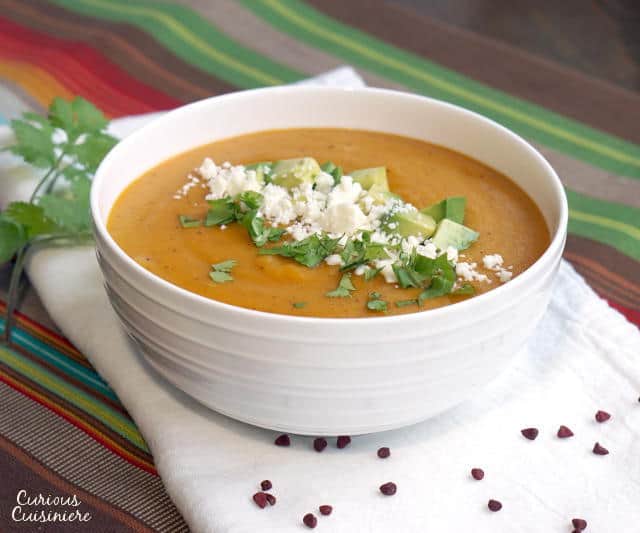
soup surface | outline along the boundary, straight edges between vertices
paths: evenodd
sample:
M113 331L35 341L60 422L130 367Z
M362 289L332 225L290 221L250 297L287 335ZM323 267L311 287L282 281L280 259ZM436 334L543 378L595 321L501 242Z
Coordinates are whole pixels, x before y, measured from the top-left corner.
M484 268L483 257L489 254L500 254L515 277L537 260L549 244L549 233L541 213L527 194L502 174L462 154L415 139L367 131L340 129L289 129L268 131L223 140L188 151L164 162L134 181L119 197L112 209L108 221L108 230L120 247L145 269L178 286L211 299L255 310L292 315L322 317L366 317L384 314L366 307L373 291L379 293L379 299L388 302L386 315L421 311L457 302L465 297L449 295L426 299L421 305L395 306L394 302L416 298L422 289L414 288L403 289L379 276L367 281L361 276L353 275L351 280L355 288L348 297L327 297L326 293L335 289L341 278L339 267L321 263L313 269L278 255L261 255L242 225L185 228L177 221L180 215L203 219L209 207L205 199L208 189L197 186L178 199L173 196L185 184L188 175L208 157L218 163L228 161L235 165L310 156L321 162L329 160L345 168L345 174L354 169L383 166L387 168L390 190L418 208L428 206L446 197L466 196L465 224L480 233L479 239L463 252L464 261L477 263L477 271L486 274L492 282L472 282L476 296L502 285L494 271ZM209 276L211 266L232 259L237 262L233 269L233 281L215 284Z

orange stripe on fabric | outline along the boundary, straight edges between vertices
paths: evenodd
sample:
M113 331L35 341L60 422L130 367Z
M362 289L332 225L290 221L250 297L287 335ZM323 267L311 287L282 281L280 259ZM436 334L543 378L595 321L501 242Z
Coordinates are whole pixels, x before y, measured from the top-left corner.
M8 375L0 369L0 380L21 393L47 408L87 434L96 441L112 452L121 457L130 463L145 471L154 475L158 475L156 470L153 464L139 459L123 448L107 436L89 424L43 395L34 390L24 383L22 383Z
M72 99L75 95L46 71L38 67L23 61L18 61L10 59L0 59L0 77L7 79L18 85L44 108L48 108L53 99L58 96L67 99Z

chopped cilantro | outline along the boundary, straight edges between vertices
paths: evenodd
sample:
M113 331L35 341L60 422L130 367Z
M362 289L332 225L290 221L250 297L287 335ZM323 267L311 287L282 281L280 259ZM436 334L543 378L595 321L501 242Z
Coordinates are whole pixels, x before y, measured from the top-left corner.
M319 166L323 171L331 175L334 179L334 183L336 184L340 183L343 173L342 167L336 166L331 160L326 162Z
M216 225L223 225L236 221L239 215L238 205L229 197L208 201L210 207L207 213L204 225L208 227Z
M259 255L279 255L292 258L296 261L308 267L314 267L321 263L324 259L333 253L340 239L331 239L327 234L318 235L314 234L300 241L285 242L282 246L270 248L265 248L258 251Z
M231 260L226 260L222 262L215 264L211 266L213 270L223 272L230 272L233 267L237 264L237 260L229 259Z
M375 268L367 267L367 268L364 273L364 277L366 281L369 281L375 277L382 269L383 268Z
M232 259L215 264L211 265L212 270L209 274L210 278L216 283L223 283L234 279L230 274L231 269L236 265L237 261Z
M462 296L471 295L475 294L475 290L474 286L468 283L465 283L458 288L452 291L451 290L451 295L458 296Z
M257 209L252 209L243 215L240 221L245 227L256 246L260 247L264 246L267 242L274 242L279 240L286 230L274 227L266 227L263 218L258 216L258 212Z
M407 299L409 300L404 300L396 301L395 304L398 308L400 308L412 305L418 305L418 300L416 299Z
M369 300L367 303L367 308L370 310L378 312L386 312L387 310L387 302L383 300L379 299L372 299L374 300Z
M351 297L350 292L356 290L355 286L352 283L351 279L351 275L347 273L348 274L343 274L341 278L337 288L335 290L327 292L326 295L328 297Z
M209 274L210 278L216 283L223 283L228 281L232 281L234 278L228 273L226 272L212 271Z
M295 302L292 304L294 308L299 309L304 308L307 304L307 302Z
M254 191L245 191L238 196L239 200L245 204L248 209L258 209L262 205L264 198L262 194L258 192Z
M200 219L198 219L185 215L179 215L179 219L180 225L184 228L191 228L200 226L202 222Z
M377 292L374 291L369 293L369 298L372 299L379 299L381 298L381 294Z

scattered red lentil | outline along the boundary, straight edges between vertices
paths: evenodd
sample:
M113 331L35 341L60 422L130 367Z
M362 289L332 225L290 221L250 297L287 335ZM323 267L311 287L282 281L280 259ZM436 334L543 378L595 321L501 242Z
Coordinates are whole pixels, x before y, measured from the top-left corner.
M286 434L282 434L275 439L274 444L278 446L283 446L285 447L290 446L290 437Z
M314 449L318 452L322 452L327 446L327 440L324 438L318 438L314 439L313 444Z
M573 518L572 521L573 527L578 531L582 531L587 528L587 524L586 520L578 518Z
M526 438L530 440L535 440L537 437L539 432L537 428L527 428L521 430L522 435Z
M312 529L316 527L317 525L317 518L311 513L307 513L303 518L303 522L307 527Z
M260 484L262 491L267 491L271 489L272 488L272 484L270 480L263 480Z
M276 498L274 495L267 493L266 492L265 496L269 504L272 506L276 504Z
M395 483L391 482L387 482L379 487L380 492L386 496L390 496L394 495L397 491L397 487Z
M378 449L377 454L379 458L383 459L388 458L391 454L390 449L387 447L382 447Z
M567 426L561 425L558 430L557 434L558 438L568 438L574 436L574 434L571 429L570 430Z
M337 439L337 446L339 449L343 449L351 443L351 437L349 436L339 436Z
M501 502L491 499L488 502L488 507L492 512L496 512L501 510L502 506Z
M253 498L254 502L261 508L263 509L266 507L267 503L267 495L263 492L259 492L255 494L254 493Z
M471 476L476 480L482 480L484 477L484 472L482 469L478 468L473 468L471 471Z
M611 415L608 413L601 410L600 410L595 414L595 418L597 422L602 423L610 419Z
M599 442L596 442L593 449L593 453L599 455L605 455L609 454L609 451L598 443Z
M333 510L331 505L323 505L319 506L319 511L322 515L327 516L331 514Z

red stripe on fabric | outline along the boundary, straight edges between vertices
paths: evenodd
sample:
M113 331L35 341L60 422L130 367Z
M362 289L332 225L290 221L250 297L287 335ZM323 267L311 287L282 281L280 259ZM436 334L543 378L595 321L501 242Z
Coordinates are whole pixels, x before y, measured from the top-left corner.
M87 425L82 425L74 418L70 416L62 409L53 403L46 402L23 385L0 372L0 380L15 390L28 397L32 400L48 409L64 419L71 424L87 434L97 442L129 463L153 475L158 476L157 470L152 466L142 461L131 455L124 454L116 447L98 433L94 431Z
M174 108L181 105L181 102L132 77L93 48L81 42L64 40L37 32L0 16L0 56L31 63L45 70L73 92L91 101L110 116L121 116Z
M623 306L611 300L607 300L610 306L617 310L622 314L632 323L640 327L640 312Z

